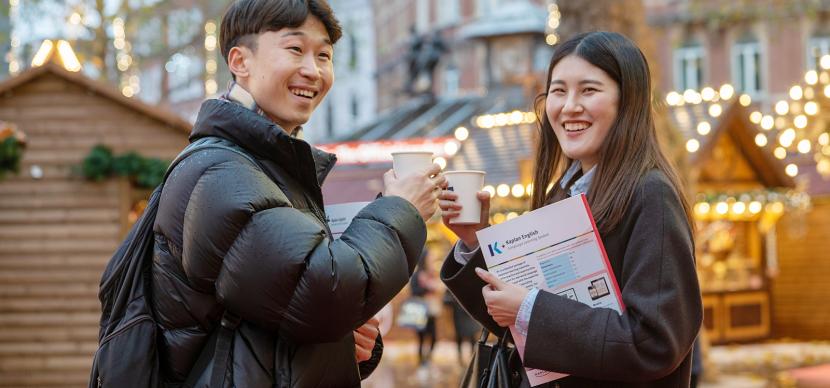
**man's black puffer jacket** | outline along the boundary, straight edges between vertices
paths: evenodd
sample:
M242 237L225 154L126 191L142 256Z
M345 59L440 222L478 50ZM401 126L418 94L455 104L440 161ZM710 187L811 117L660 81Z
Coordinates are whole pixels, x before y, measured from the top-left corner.
M310 147L306 142L291 137L269 120L231 101L209 100L203 103L190 140L211 136L230 140L261 162L267 173L239 154L223 149L202 150L180 163L171 174L163 190L155 227L156 241L153 269L153 301L163 335L161 347L163 368L171 381L184 381L226 308L243 319L235 334L225 386L244 387L296 386L300 387L359 386L360 380L352 331L369 319L394 297L409 279L427 237L424 222L413 205L399 197L380 197L361 211L340 239L333 240L325 222L320 185L333 166L336 157ZM201 381L209 380L209 371Z

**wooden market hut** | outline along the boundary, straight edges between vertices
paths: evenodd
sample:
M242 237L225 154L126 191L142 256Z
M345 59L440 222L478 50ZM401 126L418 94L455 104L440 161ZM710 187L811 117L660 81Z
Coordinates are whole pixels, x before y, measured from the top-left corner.
M806 209L800 209L793 204L793 197L804 198L805 194L797 189L793 179L784 172L783 164L774 158L768 147L758 146L755 139L759 129L749 120L749 111L736 102L724 102L725 108L710 109L712 104L687 105L671 108L671 118L684 136L689 154L689 179L695 199L697 261L705 311L704 324L709 340L715 343L755 340L783 336L782 324L796 320L812 321L806 314L792 314L808 301L793 301L791 279L806 275L803 260L795 246L804 242L788 241L790 223L778 222L783 219L807 215L804 226L811 229L816 221ZM819 304L813 304L816 310L822 310ZM827 296L827 291L817 291Z
M148 195L148 190L135 188L124 179L106 179L100 182L88 182L74 171L94 146L100 144L110 147L115 154L134 151L143 156L171 160L188 142L190 123L171 113L124 96L111 86L67 70L55 63L49 62L0 83L0 120L14 122L27 136L27 145L22 158L20 175L9 174L0 184L0 334L0 386L77 387L87 383L93 354L97 346L99 312L98 285L103 268L125 233L132 207Z

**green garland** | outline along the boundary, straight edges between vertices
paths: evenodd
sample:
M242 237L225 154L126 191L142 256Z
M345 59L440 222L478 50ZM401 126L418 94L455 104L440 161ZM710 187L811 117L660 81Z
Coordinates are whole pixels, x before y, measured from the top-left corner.
M146 158L134 152L129 152L119 156L114 156L110 148L103 145L96 145L82 162L81 173L87 180L99 182L114 176L127 177L135 186L143 188L153 188L161 183L169 163L157 158Z
M733 202L738 201L748 203L754 201L759 202L763 205L770 203L780 202L787 209L809 209L811 206L811 197L806 193L801 191L786 189L760 189L743 192L701 192L696 195L696 203L704 202L711 204L715 204L719 202Z
M14 136L8 136L0 142L0 180L4 179L7 173L10 172L19 173L20 169L20 162L22 158L24 145Z

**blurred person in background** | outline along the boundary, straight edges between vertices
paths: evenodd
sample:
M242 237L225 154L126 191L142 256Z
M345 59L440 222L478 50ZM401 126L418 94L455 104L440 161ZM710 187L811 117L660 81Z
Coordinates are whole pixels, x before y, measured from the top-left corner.
M415 271L410 280L411 295L417 298L421 298L427 307L427 317L426 324L420 329L416 329L416 333L418 338L417 349L419 367L426 367L430 362L437 338L437 333L436 320L440 312L440 303L437 302L438 292L441 285L437 275L431 270L431 266L427 249L424 249Z
M463 346L464 343L469 343L470 347L470 355L475 348L477 339L481 329L481 325L466 312L461 305L455 298L448 289L444 294L444 303L449 306L452 313L452 318L458 355L458 363L464 365Z

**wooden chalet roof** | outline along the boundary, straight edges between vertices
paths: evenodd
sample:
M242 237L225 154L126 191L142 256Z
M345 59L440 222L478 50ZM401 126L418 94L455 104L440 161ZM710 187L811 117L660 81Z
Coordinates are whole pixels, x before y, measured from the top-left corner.
M755 143L756 127L748 118L749 114L745 108L736 102L720 102L723 112L715 118L708 113L711 104L707 103L669 107L670 119L686 140L696 139L700 144L700 148L695 152L689 154L689 164L698 183L721 180L720 178L735 180L754 180L766 187L779 187L794 188L795 184L792 178L785 174L783 165L773 157L767 148L758 147ZM716 152L725 149L734 150L739 157L730 166L713 164L719 162L722 156ZM696 128L703 122L708 123L711 129L707 134L701 135Z
M79 72L70 72L55 62L50 61L41 66L30 68L18 75L7 79L0 83L0 95L5 95L13 92L15 88L28 83L45 74L53 74L67 81L78 85L122 105L168 125L187 134L191 132L192 124L183 118L163 108L144 103L139 98L129 98L123 95L113 86L101 81L94 80Z

